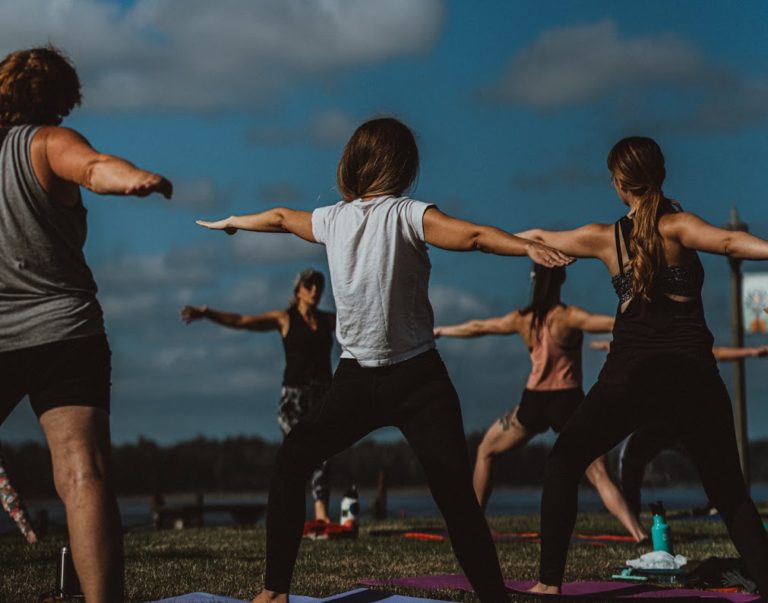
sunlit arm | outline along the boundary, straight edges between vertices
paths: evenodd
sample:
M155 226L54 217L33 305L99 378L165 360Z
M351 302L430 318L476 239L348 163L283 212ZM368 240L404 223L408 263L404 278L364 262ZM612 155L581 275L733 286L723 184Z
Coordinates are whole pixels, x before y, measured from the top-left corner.
M522 256L527 255L537 263L547 266L558 266L570 264L574 260L557 250L535 242L527 240L494 227L478 225L451 217L441 212L437 208L431 207L424 214L423 222L425 239L428 244L447 250L458 251L478 251L507 256Z
M686 248L723 255L738 259L764 260L768 259L768 241L745 232L727 230L713 226L697 216L688 212L679 212L665 215L660 223L662 234L677 240Z
M213 222L197 220L196 223L207 228L217 230L223 230L229 234L233 234L239 230L244 230L262 232L290 233L310 242L316 242L312 231L311 212L295 210L284 208L274 208L260 213L240 216L233 216Z
M565 254L578 258L597 258L601 259L613 236L611 226L603 224L589 224L572 230L566 231L549 231L541 229L533 229L516 233L519 237L532 240L560 250Z
M504 335L518 332L520 327L521 318L518 310L501 317L471 320L461 324L449 326L442 326L434 328L434 333L436 337L446 336L453 337L474 337L493 334Z
M158 174L137 167L123 158L95 151L83 136L71 129L59 127L50 127L40 132L43 139L46 159L52 173L60 179L82 186L95 193L105 195L126 195L143 197L153 193L159 193L168 198L172 197L173 187L170 181Z

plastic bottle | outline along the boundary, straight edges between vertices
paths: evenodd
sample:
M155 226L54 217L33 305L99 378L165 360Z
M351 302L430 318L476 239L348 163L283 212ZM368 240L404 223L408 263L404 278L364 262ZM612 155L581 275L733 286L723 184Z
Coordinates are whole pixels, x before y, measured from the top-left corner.
M340 523L344 527L357 529L359 522L360 507L358 494L356 485L352 485L350 489L345 494L340 503L341 510Z
M82 598L82 593L78 577L75 571L69 546L66 545L61 548L57 563L56 592L59 596Z
M662 551L673 554L672 549L670 530L665 518L665 511L661 501L654 504L650 504L653 515L653 521L651 529L651 534L653 549L655 551Z

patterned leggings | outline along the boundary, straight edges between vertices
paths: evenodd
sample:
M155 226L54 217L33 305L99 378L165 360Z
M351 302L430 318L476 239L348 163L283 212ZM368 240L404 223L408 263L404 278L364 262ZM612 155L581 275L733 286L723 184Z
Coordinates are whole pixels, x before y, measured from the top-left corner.
M9 514L25 537L31 531L32 527L29 521L28 516L22 501L15 489L13 487L4 469L2 456L0 456L0 502L5 510Z
M309 414L312 409L322 398L330 385L321 386L304 386L300 387L288 386L283 385L278 410L278 423L285 437L298 422ZM311 487L313 500L324 502L327 508L330 494L330 489L326 462L324 460L313 472L311 478Z

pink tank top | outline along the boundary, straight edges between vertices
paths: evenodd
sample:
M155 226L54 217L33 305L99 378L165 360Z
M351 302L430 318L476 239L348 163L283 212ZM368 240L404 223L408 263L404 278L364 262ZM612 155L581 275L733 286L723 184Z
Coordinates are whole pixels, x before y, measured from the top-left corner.
M582 386L582 367L581 354L583 334L580 335L576 344L570 347L564 347L558 344L554 339L547 324L551 311L542 322L538 325L530 355L532 367L526 386L528 390L543 391L560 390L578 388Z

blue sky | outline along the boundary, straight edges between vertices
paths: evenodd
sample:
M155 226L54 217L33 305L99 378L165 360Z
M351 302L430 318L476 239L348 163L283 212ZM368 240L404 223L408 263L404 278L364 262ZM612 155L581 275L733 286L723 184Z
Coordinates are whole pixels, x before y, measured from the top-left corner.
M283 360L279 335L242 333L203 323L183 326L177 310L187 302L250 314L285 306L295 272L308 265L326 268L323 249L286 236L242 233L232 238L198 228L193 220L257 211L279 204L306 209L336 202L335 165L346 138L366 118L387 113L404 119L418 135L423 164L414 197L435 202L447 213L514 231L535 226L562 228L616 219L623 211L610 186L604 156L618 138L635 133L656 137L667 155L668 175L665 192L712 223L724 223L733 204L755 234L768 237L764 186L768 114L768 5L763 1L672 1L628 2L492 1L481 4L446 0L266 0L262 1L144 0L121 3L91 0L0 1L0 52L52 42L72 56L84 82L84 103L65 123L83 133L99 149L121 155L171 178L176 184L175 200L86 197L90 228L86 253L98 281L113 352L113 438L120 443L143 435L166 443L192 437L256 434L272 440L280 437L275 418ZM527 260L431 250L433 273L430 293L438 324L501 314L526 302L529 292ZM439 346L461 396L467 430L482 428L517 402L529 367L525 349L515 337L440 341ZM564 300L597 312L614 313L615 299L603 267L583 260L570 269ZM729 341L727 260L709 256L704 296L710 324L719 342ZM748 360L750 436L768 437L768 360ZM12 441L42 437L26 402L0 428L0 439ZM595 379L603 356L585 350L586 382ZM748 263L745 270L765 269L758 263Z

